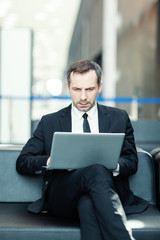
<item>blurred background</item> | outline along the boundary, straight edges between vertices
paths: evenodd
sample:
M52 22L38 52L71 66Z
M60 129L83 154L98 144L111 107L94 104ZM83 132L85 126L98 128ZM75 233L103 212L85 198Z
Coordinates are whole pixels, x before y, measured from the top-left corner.
M98 101L104 104L126 109L132 121L135 122L147 121L155 124L160 122L160 0L136 0L134 1L124 0L28 0L0 0L0 143L16 143L21 144L25 143L32 133L37 123L43 115L57 110L69 104L71 101L67 94L65 86L66 80L66 70L71 63L77 60L84 59L90 59L95 61L100 64L103 69L103 77L104 87L101 96L99 96Z

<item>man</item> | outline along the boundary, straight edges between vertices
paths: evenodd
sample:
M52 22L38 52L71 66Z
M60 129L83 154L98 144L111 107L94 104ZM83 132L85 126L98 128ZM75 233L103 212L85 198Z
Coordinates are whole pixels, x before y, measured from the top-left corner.
M31 175L38 174L44 174L43 198L29 206L29 210L35 212L39 212L46 209L56 216L64 218L79 218L80 222L82 240L108 240L124 239L122 240L134 239L130 229L128 228L123 207L127 213L139 212L144 210L147 207L148 203L133 195L129 188L128 177L136 172L138 163L137 154L135 146L132 126L126 111L97 104L96 100L97 96L102 90L102 83L101 79L102 71L99 65L92 61L86 60L73 63L69 68L67 72L67 87L72 99L72 105L57 112L43 116L31 139L26 144L17 160L17 171L22 174L27 174ZM43 167L49 164L52 138L55 131L74 132L83 132L83 123L87 123L87 128L93 133L104 132L125 132L125 138L121 153L116 170L112 172L107 169L102 165L98 164L72 171L62 170L45 171ZM66 158L70 157L66 153Z

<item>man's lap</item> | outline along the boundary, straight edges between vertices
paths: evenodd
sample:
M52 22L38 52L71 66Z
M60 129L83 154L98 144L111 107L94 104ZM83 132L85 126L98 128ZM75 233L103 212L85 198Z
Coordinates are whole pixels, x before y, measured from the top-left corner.
M85 182L86 176L90 176L93 175L92 178L96 177L95 176L95 173L99 168L101 172L101 170L105 169L106 173L106 177L107 175L107 168L106 170L103 166L96 164L98 165L92 165L92 166L79 169L71 171L60 171L55 173L54 175L54 179L50 185L49 189L48 190L48 206L52 213L59 216L66 217L64 216L72 217L76 215L77 215L77 204L82 195L87 194L88 194L88 190L85 186Z

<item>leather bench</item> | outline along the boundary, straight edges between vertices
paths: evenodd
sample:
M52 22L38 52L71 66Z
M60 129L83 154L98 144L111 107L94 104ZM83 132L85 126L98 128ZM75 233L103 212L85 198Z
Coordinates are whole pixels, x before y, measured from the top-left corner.
M160 146L160 121L156 120L139 120L137 121L132 121L132 125L134 129L134 133L136 145L137 147L141 148L146 151L149 152L153 149L154 149Z
M10 148L0 148L0 181L1 185L0 192L0 239L3 240L38 240L80 240L80 234L79 223L77 222L56 218L48 214L33 214L28 212L27 209L28 203L38 199L41 195L42 180L42 176L33 177L20 175L16 172L15 163L20 150L15 147ZM139 196L150 202L150 205L148 209L142 213L129 215L127 216L128 222L133 230L133 234L136 240L160 240L160 212L156 206L155 195L155 174L153 160L150 154L138 148L139 165L137 173L130 177L130 186L134 193Z

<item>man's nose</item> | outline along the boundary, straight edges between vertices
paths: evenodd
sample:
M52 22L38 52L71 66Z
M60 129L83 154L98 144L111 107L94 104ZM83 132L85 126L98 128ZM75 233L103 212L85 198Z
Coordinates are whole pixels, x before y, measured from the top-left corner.
M86 100L87 96L86 97L86 92L87 91L83 90L81 92L81 100Z

